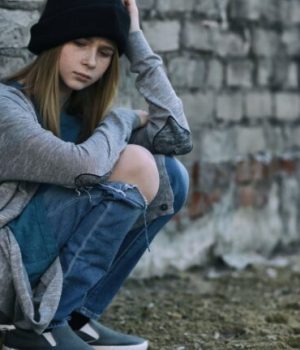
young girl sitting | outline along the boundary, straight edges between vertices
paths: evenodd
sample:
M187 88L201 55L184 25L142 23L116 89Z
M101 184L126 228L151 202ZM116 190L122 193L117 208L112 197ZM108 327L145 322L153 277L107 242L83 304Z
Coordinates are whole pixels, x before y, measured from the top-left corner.
M183 207L188 191L188 176L184 166L173 156L188 153L192 148L190 132L180 99L176 95L164 71L160 57L153 53L140 28L138 7L135 0L48 0L39 22L32 27L29 48L37 57L32 63L0 84L0 269L0 323L12 323L16 328L5 333L3 349L28 350L72 350L105 349L140 350L147 349L149 343L141 338L111 330L97 322L157 233ZM148 111L121 108L111 109L118 85L119 71L119 58L124 52L129 61L132 72L136 74L136 87L149 105Z

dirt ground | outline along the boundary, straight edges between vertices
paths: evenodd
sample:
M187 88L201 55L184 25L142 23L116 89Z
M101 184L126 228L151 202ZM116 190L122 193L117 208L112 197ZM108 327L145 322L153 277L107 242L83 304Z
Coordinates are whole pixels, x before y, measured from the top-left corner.
M299 255L280 257L275 258L266 265L250 267L242 271L234 271L221 265L206 269L193 269L187 272L175 274L162 278L155 278L141 281L129 280L125 285L102 319L103 323L124 331L142 336L150 340L151 350L213 350L236 349L270 350L285 349L300 349L300 252Z
M220 264L206 269L192 269L186 272L178 273L161 278L155 278L144 280L137 280L129 279L115 300L102 318L103 323L117 329L130 333L140 335L150 340L150 350L229 350L242 349L263 350L300 349L300 253L273 258L267 265L253 266L241 271L232 270Z

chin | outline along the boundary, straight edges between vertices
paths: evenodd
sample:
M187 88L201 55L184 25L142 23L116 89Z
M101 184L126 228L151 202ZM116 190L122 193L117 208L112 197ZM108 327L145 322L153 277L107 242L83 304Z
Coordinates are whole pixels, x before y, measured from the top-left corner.
M80 91L87 88L93 84L91 83L84 83L77 82L69 84L68 85L68 86L71 90L76 91Z

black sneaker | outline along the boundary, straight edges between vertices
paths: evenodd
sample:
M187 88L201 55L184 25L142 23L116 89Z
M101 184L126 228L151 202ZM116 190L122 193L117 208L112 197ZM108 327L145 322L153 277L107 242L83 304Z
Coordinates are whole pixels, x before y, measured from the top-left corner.
M32 331L27 331L18 329L7 331L5 333L2 350L90 350L94 349L77 336L69 326L55 328L50 332L46 332L40 335Z
M87 343L95 350L148 350L148 343L145 339L138 337L118 332L105 327L99 323L91 320L78 331L75 331L78 336Z

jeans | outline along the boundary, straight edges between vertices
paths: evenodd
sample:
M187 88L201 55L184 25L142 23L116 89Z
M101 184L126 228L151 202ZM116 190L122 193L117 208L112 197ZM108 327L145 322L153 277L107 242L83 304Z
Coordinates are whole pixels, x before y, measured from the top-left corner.
M56 186L52 186L43 193L43 197L47 223L52 229L57 241L64 277L61 299L56 313L50 327L56 327L66 324L71 313L76 311L90 318L98 319L107 307L145 251L149 243L161 229L183 205L186 199L188 190L188 174L183 165L175 158L165 156L165 162L167 171L174 196L174 214L162 216L143 226L133 229L134 225L140 217L146 213L147 207L146 201L136 186L120 182L107 182L96 186L76 196L73 190Z

